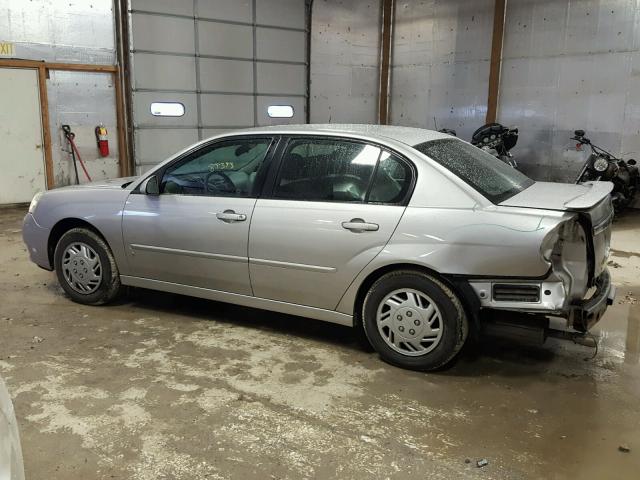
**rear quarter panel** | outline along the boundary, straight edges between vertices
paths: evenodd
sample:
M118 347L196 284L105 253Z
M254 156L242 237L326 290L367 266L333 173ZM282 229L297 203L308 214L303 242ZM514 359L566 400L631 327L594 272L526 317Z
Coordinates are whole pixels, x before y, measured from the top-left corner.
M544 277L550 269L550 264L543 259L540 253L541 240L559 223L568 218L567 214L534 209L506 207L464 208L433 208L409 206L390 241L378 256L363 269L344 295L337 308L341 313L352 313L359 287L369 275L382 268L397 264L410 264L429 269L443 275L455 275L481 277Z

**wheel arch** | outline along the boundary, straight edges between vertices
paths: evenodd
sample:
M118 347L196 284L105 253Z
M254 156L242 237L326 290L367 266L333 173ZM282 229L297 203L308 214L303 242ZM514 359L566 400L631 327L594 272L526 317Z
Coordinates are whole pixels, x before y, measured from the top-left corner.
M367 293L373 284L380 278L388 273L399 270L410 270L425 274L432 276L441 281L455 293L462 305L469 320L471 331L475 335L479 329L479 318L480 302L470 285L464 278L443 274L423 265L411 263L392 263L378 268L367 275L358 288L353 307L353 326L357 329L362 328L362 306Z
M70 217L60 220L52 227L47 243L47 252L50 265L54 266L54 255L56 247L61 237L68 231L74 228L85 228L91 231L97 235L111 248L108 241L98 228L89 222L83 219Z

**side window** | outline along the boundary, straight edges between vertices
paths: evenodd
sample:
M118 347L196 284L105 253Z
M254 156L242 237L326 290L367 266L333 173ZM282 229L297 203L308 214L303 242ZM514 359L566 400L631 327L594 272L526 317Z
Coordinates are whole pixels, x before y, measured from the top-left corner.
M169 167L164 173L160 187L161 194L171 194L244 197L251 195L257 172L261 166L271 142L271 138L259 138L255 139L242 139L210 145L191 155L185 159Z
M412 172L408 164L395 155L383 151L368 198L368 203L399 203L404 199L411 186Z
M319 201L363 202L365 198L381 149L372 145L336 139L297 139L289 142L283 155L283 159L273 195L278 198L301 200Z

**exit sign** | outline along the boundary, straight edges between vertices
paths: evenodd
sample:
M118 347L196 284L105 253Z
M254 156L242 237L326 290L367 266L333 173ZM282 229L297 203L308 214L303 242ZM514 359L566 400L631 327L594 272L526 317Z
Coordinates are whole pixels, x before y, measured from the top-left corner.
M0 57L4 56L5 57L12 57L15 55L15 51L14 44L11 42L0 42Z

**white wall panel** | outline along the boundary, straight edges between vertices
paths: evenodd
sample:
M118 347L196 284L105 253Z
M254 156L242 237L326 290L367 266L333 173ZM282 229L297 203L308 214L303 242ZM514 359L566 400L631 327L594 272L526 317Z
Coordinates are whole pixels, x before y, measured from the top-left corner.
M485 122L493 14L493 0L432 0L424 2L396 2L395 30L392 57L392 69L390 111L392 124L431 128L454 128L462 138L469 139L473 131Z
M252 22L252 0L236 0L232 1L226 0L197 0L199 17L204 18L209 18L236 21L250 23Z
M245 58L250 59L253 55L253 40L252 27L248 26L215 22L201 21L199 24L199 43L200 53L204 55L213 55L217 56Z
M137 165L142 166L144 171L148 170L152 166L161 162L173 154L181 150L186 146L194 143L198 141L198 133L197 129L144 129L135 131L134 137L136 152L138 152ZM138 173L143 173L139 169Z
M219 59L212 59L202 58L200 61L200 81L202 91L208 91L245 92L249 93L253 92L253 62Z
M162 89L195 90L196 86L195 69L195 58L191 57L148 54L139 53L135 55L134 86L138 89Z
M279 94L304 95L306 91L306 69L304 65L297 65L270 63L257 63L257 79L258 77L257 90L259 94Z
M130 0L131 8L134 10L138 10L172 14L192 16L194 4L188 1L164 0Z
M131 29L132 33L134 50L144 50L165 52L195 54L194 39L194 24L192 20L181 18L133 13Z
M305 3L298 0L256 0L256 12L258 24L279 26L289 28L297 28L304 29L306 26Z
M115 64L115 44L112 0L94 0L90 2L72 2L66 0L29 1L25 0L0 0L0 40L14 43L16 58L54 61Z
M314 2L313 6L311 40L311 54L310 115L312 123L334 122L339 123L377 123L378 67L379 56L380 6L379 0L327 0ZM373 80L368 75L373 75Z
M253 126L254 122L254 118L253 97L244 95L222 95L204 94L201 96L202 106L202 124L211 127L224 127L229 126L240 127Z
M203 128L202 131L203 139L206 139L232 131L232 129L226 128Z
M272 60L300 62L304 62L306 54L305 43L306 36L304 32L274 29L272 28L257 28L257 58L261 60Z
M510 0L508 4L499 112L499 121L520 126L520 139L514 151L523 170L535 178L549 180L573 180L581 167L581 158L570 151L574 143L569 139L575 129L584 129L594 142L615 153L640 152L640 118L638 114L638 64L640 29L638 3L634 0L568 0L552 2L538 2L531 0Z
M580 166L579 159L567 154L573 129L584 128L595 142L614 152L640 157L640 3L636 0L509 0L506 20L498 118L501 123L520 126L520 138L514 152L523 170L538 179L572 180ZM485 122L494 0L405 0L396 2L391 87L391 120L396 124L435 128L434 117L438 128L454 128L462 138L469 140L473 131ZM328 0L314 2L311 59L311 119L315 122L376 122L378 80L379 5L377 1Z

